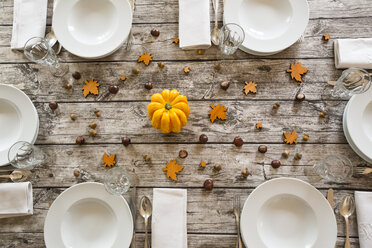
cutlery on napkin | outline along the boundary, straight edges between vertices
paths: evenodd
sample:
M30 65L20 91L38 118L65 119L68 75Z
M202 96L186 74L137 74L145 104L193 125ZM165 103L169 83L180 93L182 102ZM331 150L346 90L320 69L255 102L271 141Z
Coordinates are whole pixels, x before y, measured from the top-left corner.
M211 47L210 19L209 8L209 0L179 0L179 47L186 50L191 49L205 49Z
M23 49L25 44L30 38L35 37L44 37L46 28L47 8L48 0L14 0L13 25L11 44L11 49Z
M167 247L178 248L187 248L187 208L187 189L163 189L155 188L153 191L152 234L152 248L163 248Z
M356 213L357 215L358 229L360 248L368 248L372 247L372 196L372 192L365 192L355 191Z
M335 64L336 68L344 68L357 67L367 69L372 69L372 38L362 38L358 39L339 39L334 42Z
M6 218L18 216L31 215L33 214L33 203L32 186L30 182L24 182L20 183L0 183L0 218Z

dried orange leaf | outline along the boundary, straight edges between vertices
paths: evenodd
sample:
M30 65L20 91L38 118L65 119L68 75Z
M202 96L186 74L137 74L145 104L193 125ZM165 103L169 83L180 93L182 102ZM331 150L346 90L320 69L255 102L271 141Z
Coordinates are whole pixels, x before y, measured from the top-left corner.
M120 76L120 79L123 81L127 80L126 79L126 75L124 74Z
M145 51L144 54L140 55L137 61L139 62L137 63L143 62L147 67L152 60L152 58L151 54L150 54Z
M283 133L284 137L284 142L288 144L293 144L293 143L297 144L297 138L298 138L297 134L295 130L293 130L292 133L286 132Z
M179 38L174 38L172 42L173 43L178 44L179 42Z
M184 71L185 73L189 73L190 72L190 68L188 67L184 67Z
M301 62L298 62L294 64L291 64L291 68L286 70L288 71L286 72L291 72L291 78L294 79L299 82L302 82L302 75L306 73L309 70L306 67L302 66Z
M102 161L104 162L104 166L107 167L111 167L116 164L115 158L115 154L109 155L108 155L105 153L104 153Z
M258 129L262 129L263 125L262 127L262 123L256 123L256 128Z
M212 109L209 113L211 122L213 123L217 117L218 118L221 120L226 120L226 115L225 111L227 111L227 108L225 106L218 104L215 107L212 103L210 106Z
M245 82L246 86L245 84L244 91L246 95L250 92L255 93L257 92L256 88L257 84L254 82L250 81L251 82Z
M324 34L323 36L323 40L328 41L330 39L330 35L328 34Z
M91 94L98 95L99 91L98 90L98 86L100 85L97 81L91 80L87 81L86 79L84 82L85 84L82 89L83 90L83 94L86 98L87 96L87 95L91 93Z
M172 160L174 161L167 162L166 167L167 168L162 168L162 171L167 171L166 176L171 179L175 181L179 181L177 179L177 173L183 170L184 167L178 164L177 164L176 160Z
M200 167L205 168L207 163L206 162L202 160L200 164Z

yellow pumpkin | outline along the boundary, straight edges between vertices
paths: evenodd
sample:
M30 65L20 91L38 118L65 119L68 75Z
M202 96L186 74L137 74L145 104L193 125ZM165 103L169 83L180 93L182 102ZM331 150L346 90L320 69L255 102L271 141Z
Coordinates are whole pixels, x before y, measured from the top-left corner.
M190 113L188 102L186 96L180 95L177 90L172 90L164 89L161 94L157 93L151 96L151 102L148 106L148 113L149 117L152 121L152 126L157 129L159 129L164 133L176 132L176 133L180 132L181 128L187 124L187 119Z

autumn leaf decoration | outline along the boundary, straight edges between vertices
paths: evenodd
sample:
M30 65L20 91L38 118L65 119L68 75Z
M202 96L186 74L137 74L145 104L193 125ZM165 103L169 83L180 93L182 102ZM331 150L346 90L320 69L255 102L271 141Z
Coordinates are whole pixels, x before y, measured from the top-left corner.
M226 120L226 115L225 111L227 111L227 108L225 106L218 104L215 107L212 103L210 106L212 109L209 113L211 122L214 123L215 119L218 118L221 120Z
M98 88L100 85L97 81L91 80L85 80L84 82L85 84L82 89L84 97L87 97L88 95L89 94L98 95L99 91L98 92Z
M294 79L299 82L302 82L302 75L306 73L309 70L306 67L302 66L301 62L298 62L294 64L291 64L291 68L286 71L291 73L291 78Z
M245 85L244 89L245 95L248 95L249 92L256 93L257 93L256 86L258 85L254 82L250 81L251 82L245 82L246 85Z
M174 38L172 41L172 43L178 44L179 42L179 38Z
M298 138L297 134L295 130L293 130L292 133L286 132L283 133L284 137L284 142L288 144L293 144L293 143L297 144L297 138Z
M207 163L208 162L206 162L202 160L200 164L200 167L205 168Z
M186 74L188 74L190 72L190 68L186 66L187 67L183 67L185 68L183 69Z
M177 177L177 173L183 170L184 167L178 164L177 164L176 160L172 160L174 161L167 162L166 167L167 168L162 168L162 171L166 171L167 172L166 175L167 177L175 181L178 181Z
M262 129L263 125L262 127L262 123L256 123L256 128L258 129Z
M109 155L108 155L105 153L104 153L102 161L104 162L104 166L107 167L111 167L115 165L116 163L115 158L115 154Z
M330 39L330 35L328 34L324 34L323 36L323 40L328 41Z
M143 62L147 67L152 60L152 58L151 54L150 54L145 51L144 54L140 55L137 61L139 62L137 63Z

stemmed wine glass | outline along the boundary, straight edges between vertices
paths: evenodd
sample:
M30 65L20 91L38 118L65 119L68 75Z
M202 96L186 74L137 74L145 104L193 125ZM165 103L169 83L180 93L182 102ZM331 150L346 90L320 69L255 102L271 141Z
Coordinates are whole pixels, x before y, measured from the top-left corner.
M48 66L52 74L57 77L61 77L65 75L69 70L69 66L65 63L61 64L54 51L50 46L48 41L44 38L38 37L33 37L27 41L24 47L24 53L27 58L32 61L36 63L40 64L44 66Z

